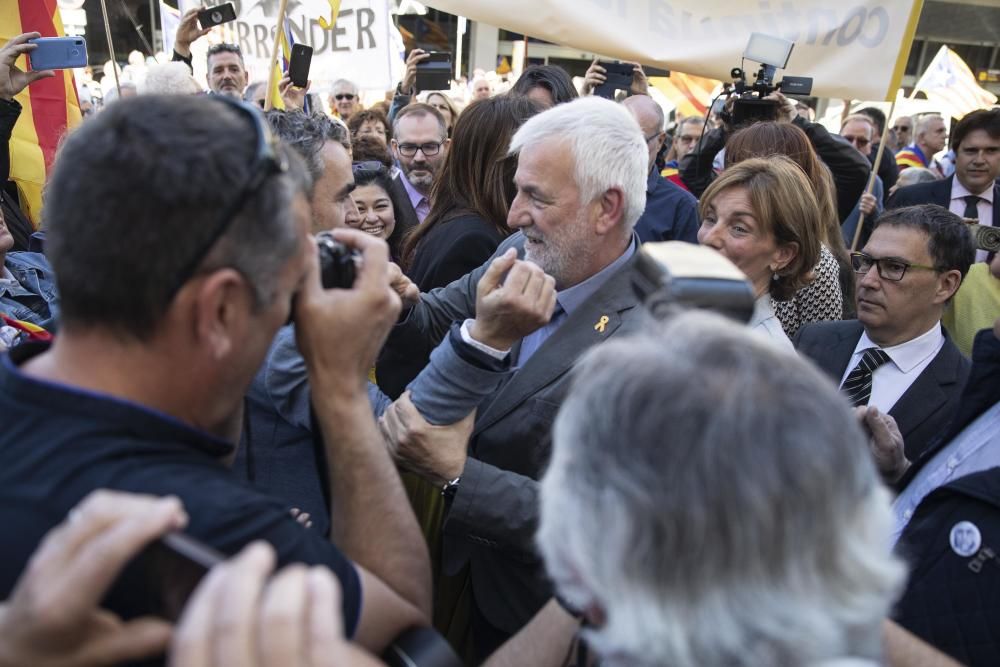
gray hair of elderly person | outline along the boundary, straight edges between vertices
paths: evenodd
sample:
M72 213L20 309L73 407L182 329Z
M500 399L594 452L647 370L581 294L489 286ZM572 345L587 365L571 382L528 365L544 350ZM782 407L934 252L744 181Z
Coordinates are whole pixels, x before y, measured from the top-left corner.
M293 148L304 159L314 182L323 175L324 165L321 152L327 141L339 142L350 154L351 147L348 129L343 124L333 121L324 114L308 114L301 111L291 111L273 110L265 113L265 117L276 136Z
M175 61L147 66L146 75L138 90L139 94L177 94L186 95L202 93L202 89L190 72L186 64Z
M522 125L512 138L509 153L517 154L526 146L533 146L550 139L568 141L573 158L574 179L580 193L582 203L587 204L614 187L621 189L624 195L624 220L626 231L630 233L646 206L648 151L646 142L635 118L621 105L599 97L587 96L557 105L531 118Z
M889 495L880 482L859 425L836 388L811 365L719 315L698 311L682 313L650 332L600 345L578 363L570 392L555 422L552 461L541 483L541 514L537 542L557 591L573 606L600 611L606 621L585 634L604 664L685 667L801 666L832 657L877 657L880 653L880 626L904 578L904 566L890 552L891 517Z

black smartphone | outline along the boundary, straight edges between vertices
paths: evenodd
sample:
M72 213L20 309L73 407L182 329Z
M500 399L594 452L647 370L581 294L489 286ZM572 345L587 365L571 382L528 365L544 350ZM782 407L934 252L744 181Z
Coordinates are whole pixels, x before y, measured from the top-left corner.
M633 80L633 74L634 66L626 63L612 63L600 61L598 64L606 70L606 79L604 83L594 89L594 94L609 99L614 99L616 90L627 90L631 87Z
M298 87L303 88L307 85L312 56L313 52L313 48L304 44L297 43L292 46L287 73L293 85Z
M221 5L207 8L198 12L198 21L203 29L233 21L237 19L235 8L232 2L228 2Z
M144 606L150 613L170 621L178 620L188 600L203 577L213 567L227 558L224 554L188 535L180 532L174 532L165 535L148 547L132 562L142 580L143 586L148 592L148 598Z
M418 91L425 91L446 90L450 89L452 74L452 53L444 51L428 51L428 57L417 64L416 80L415 85Z

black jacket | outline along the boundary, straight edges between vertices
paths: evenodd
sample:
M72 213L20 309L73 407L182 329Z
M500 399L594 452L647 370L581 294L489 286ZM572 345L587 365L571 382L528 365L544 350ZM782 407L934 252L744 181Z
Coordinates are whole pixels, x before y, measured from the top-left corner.
M21 209L18 202L18 195L15 183L9 181L10 167L10 159L9 146L13 129L22 110L21 104L14 100L0 100L0 140L2 144L0 148L0 183L2 187L0 194L0 205L5 223L14 240L12 250L17 251L29 250L29 241L34 228L29 219Z
M898 189L888 201L885 209L890 209L922 204L936 204L945 208L949 208L951 201L951 192L955 175L945 179L916 184ZM993 184L993 213L992 226L1000 229L1000 185Z
M1000 501L1000 468L993 468L960 478L928 495L919 506L903 533L897 551L912 566L908 584L892 615L906 629L971 667L996 665L1000 656ZM967 386L961 398L960 409L945 436L912 466L903 480L904 485L935 454L985 411L1000 400L1000 342L990 330L984 330L977 335L973 353L974 366ZM951 545L951 533L956 524L965 521L975 524L981 537L977 552L962 557Z

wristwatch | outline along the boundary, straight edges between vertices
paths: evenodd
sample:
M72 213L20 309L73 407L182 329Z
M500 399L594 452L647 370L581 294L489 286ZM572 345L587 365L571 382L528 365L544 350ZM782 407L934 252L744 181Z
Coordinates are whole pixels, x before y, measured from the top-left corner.
M444 497L447 501L451 501L456 494L462 476L458 476L442 485L441 492Z

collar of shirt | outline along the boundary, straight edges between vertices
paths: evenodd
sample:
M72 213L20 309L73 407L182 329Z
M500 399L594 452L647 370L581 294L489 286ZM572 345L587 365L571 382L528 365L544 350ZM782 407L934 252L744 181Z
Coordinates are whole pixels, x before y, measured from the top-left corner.
M594 293L621 267L634 255L637 249L637 239L634 233L629 246L621 256L596 274L578 284L557 292L557 301L568 317Z
M401 172L399 177L407 193L412 206L416 210L422 201L427 200L426 196L417 191L407 178L405 174Z
M170 440L185 444L217 459L229 455L234 448L233 444L187 424L169 415L149 407L110 395L32 377L22 372L19 366L48 349L49 343L24 343L12 349L10 353L0 358L0 392L37 405L44 405L54 414L61 414L72 418L112 422L125 426L134 434L151 442Z
M951 197L952 201L963 198L970 195L975 195L986 201L992 206L993 202L994 182L991 182L982 193L972 193L962 185L956 175L952 182Z
M16 278L6 266L0 266L0 271L3 271L0 274L0 281L16 282L18 280Z
M895 346L881 348L889 357L895 366L904 373L908 373L929 357L937 353L943 343L944 338L940 322L936 322L932 328L923 334L911 340ZM856 366L863 352L871 348L879 347L863 332L855 349L850 368Z

